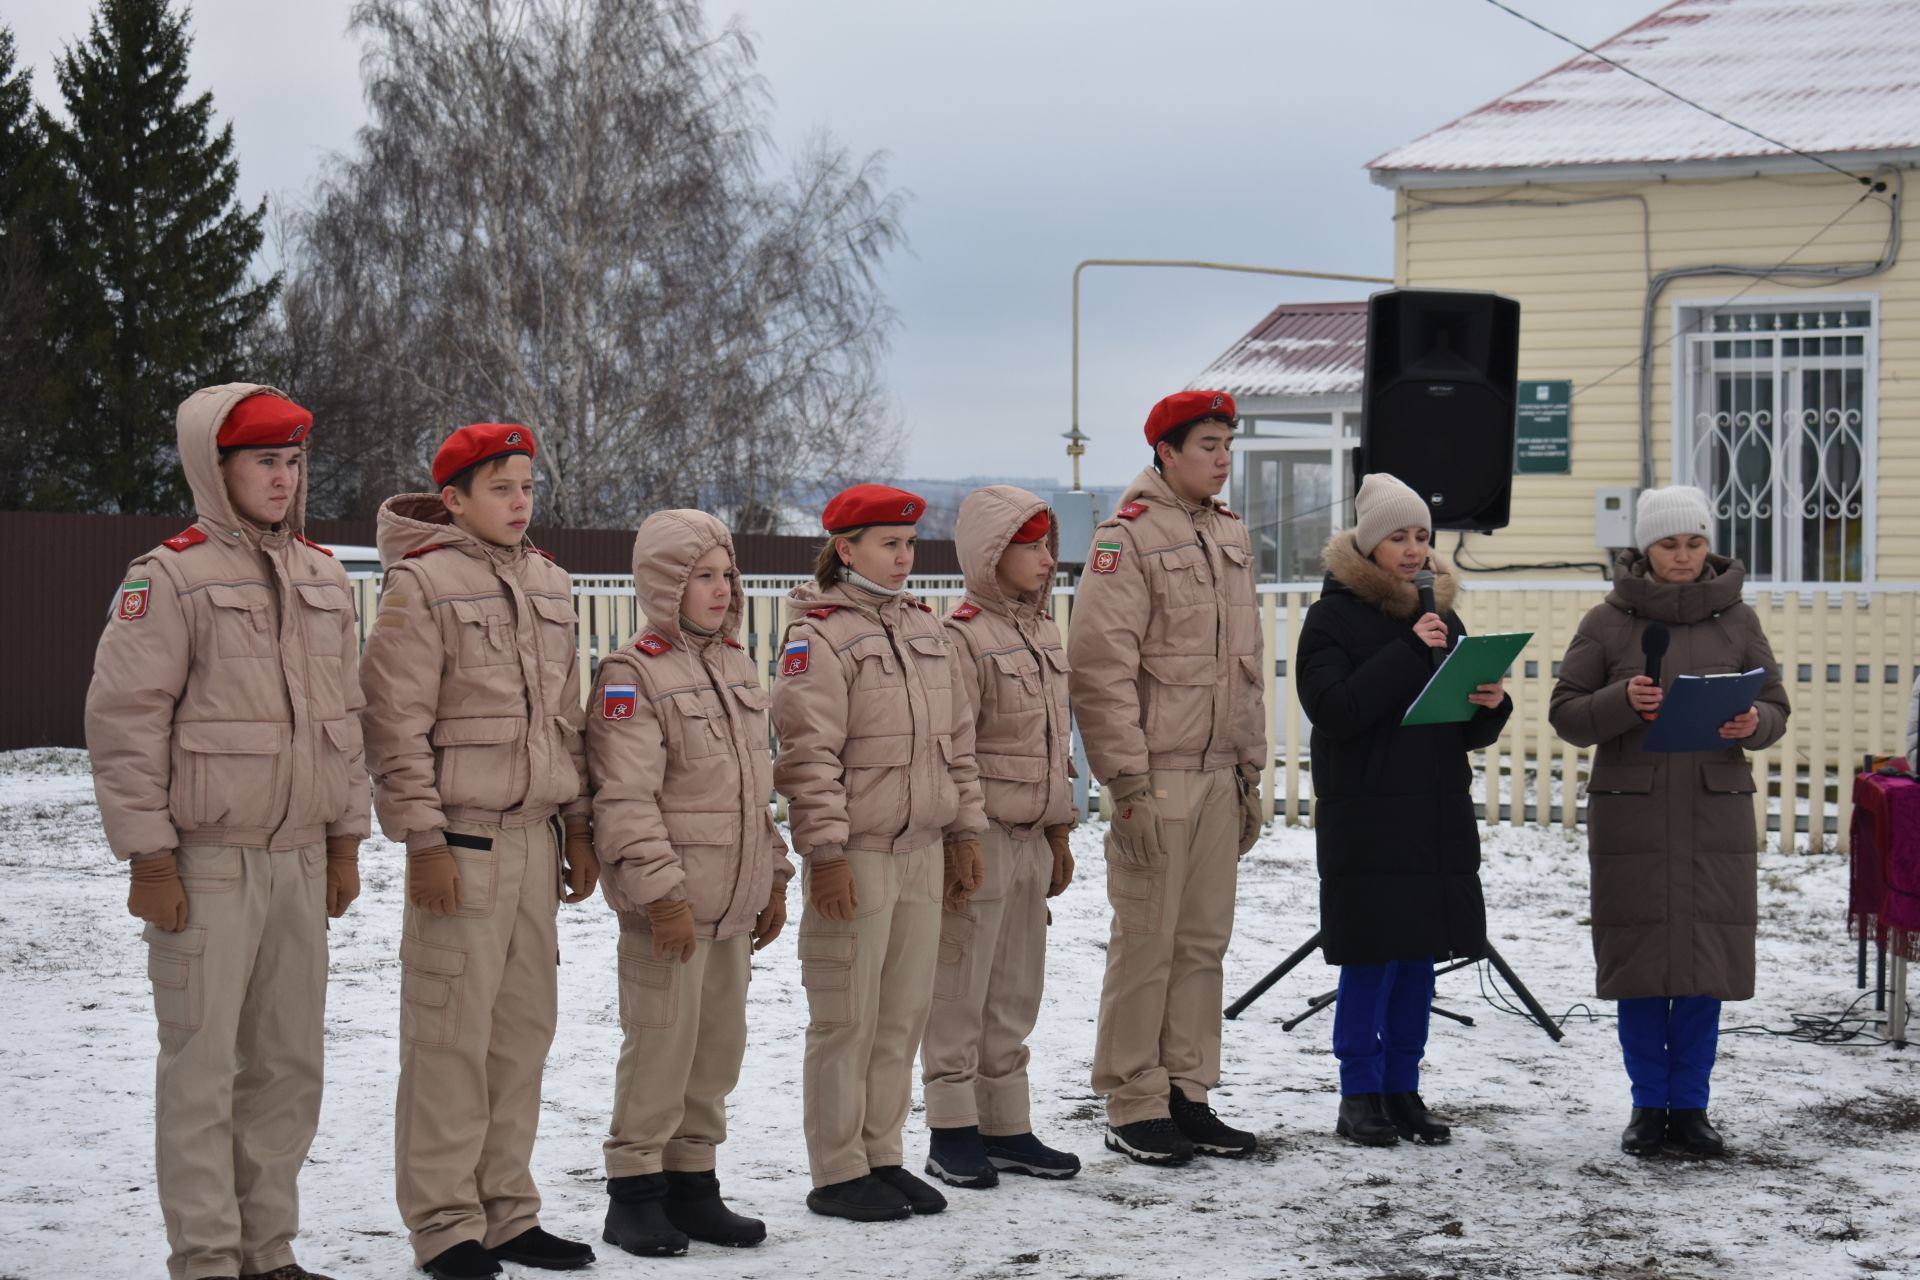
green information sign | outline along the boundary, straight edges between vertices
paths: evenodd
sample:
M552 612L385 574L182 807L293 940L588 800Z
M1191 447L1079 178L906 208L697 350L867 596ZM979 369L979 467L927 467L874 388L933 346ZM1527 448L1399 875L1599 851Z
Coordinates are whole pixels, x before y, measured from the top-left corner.
M1570 430L1571 380L1532 381L1522 380L1518 383L1517 435L1514 474L1569 474L1571 469Z

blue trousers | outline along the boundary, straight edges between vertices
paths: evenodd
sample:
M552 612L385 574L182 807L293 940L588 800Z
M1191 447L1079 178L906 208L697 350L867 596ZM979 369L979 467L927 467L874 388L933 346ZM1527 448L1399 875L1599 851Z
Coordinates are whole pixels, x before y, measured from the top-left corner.
M1708 1106L1710 1076L1716 1057L1720 1001L1710 996L1630 998L1618 1001L1618 1031L1635 1107L1658 1109L1704 1109Z
M1339 1062L1342 1095L1417 1092L1420 1066L1427 1040L1435 978L1432 960L1341 966L1333 1025L1333 1048Z

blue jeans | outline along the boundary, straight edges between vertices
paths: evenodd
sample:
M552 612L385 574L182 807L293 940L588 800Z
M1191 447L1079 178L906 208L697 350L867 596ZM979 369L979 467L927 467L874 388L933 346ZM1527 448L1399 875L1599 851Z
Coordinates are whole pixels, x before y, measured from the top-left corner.
M1704 1109L1708 1106L1710 1076L1716 1057L1720 1000L1706 996L1630 998L1618 1001L1618 1031L1635 1107L1658 1109Z
M1428 1036L1430 1005L1434 990L1434 967L1431 960L1341 966L1333 1025L1333 1049L1339 1061L1342 1095L1417 1092L1420 1065Z

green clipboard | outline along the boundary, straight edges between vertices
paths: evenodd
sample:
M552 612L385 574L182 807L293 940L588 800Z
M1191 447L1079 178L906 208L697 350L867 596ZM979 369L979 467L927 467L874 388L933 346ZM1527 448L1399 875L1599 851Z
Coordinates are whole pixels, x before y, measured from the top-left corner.
M1410 726L1465 722L1480 709L1466 700L1478 685L1500 680L1532 637L1533 632L1506 632L1468 635L1458 641L1404 716L1401 725Z

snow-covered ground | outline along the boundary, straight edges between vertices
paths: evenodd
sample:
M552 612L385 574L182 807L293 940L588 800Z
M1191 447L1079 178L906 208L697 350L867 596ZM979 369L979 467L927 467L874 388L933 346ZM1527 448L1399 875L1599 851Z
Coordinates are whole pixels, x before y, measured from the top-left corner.
M1473 970L1441 979L1441 1002L1474 1018L1470 1029L1436 1017L1423 1093L1457 1125L1450 1147L1363 1150L1333 1138L1334 1072L1325 1013L1288 1034L1277 1025L1334 976L1315 957L1228 1027L1218 1110L1264 1136L1258 1157L1154 1172L1104 1152L1088 1074L1107 924L1098 826L1076 833L1080 878L1055 905L1047 1000L1033 1048L1037 1130L1086 1159L1080 1179L1055 1185L1010 1178L992 1192L949 1191L952 1209L937 1217L862 1228L809 1215L800 1116L803 1009L791 929L762 960L752 988L751 1043L720 1171L729 1199L770 1224L764 1247L641 1261L602 1245L596 1274L713 1276L1428 1277L1796 1277L1920 1274L1920 1052L1732 1034L1723 1038L1713 1115L1737 1153L1728 1162L1634 1161L1616 1148L1628 1103L1611 1020L1570 1019L1564 1043L1484 1003ZM0 756L0 1277L161 1276L166 1248L151 1175L150 1085L155 1040L138 926L124 911L125 874L106 853L81 752L19 752ZM416 1275L391 1196L391 1100L395 1085L401 854L377 840L363 852L364 896L333 930L327 1101L304 1184L303 1263L346 1280ZM562 1009L536 1162L551 1230L597 1241L603 1202L600 1155L618 1046L613 920L599 900L562 909ZM1555 1014L1591 992L1582 844L1556 830L1502 831L1487 840L1485 879L1497 946ZM1842 858L1772 855L1763 860L1760 995L1725 1021L1787 1029L1795 1013L1836 1012L1854 998ZM1313 929L1315 896L1311 831L1275 830L1245 861L1226 989L1243 991ZM925 1153L919 1114L909 1124L910 1163Z

